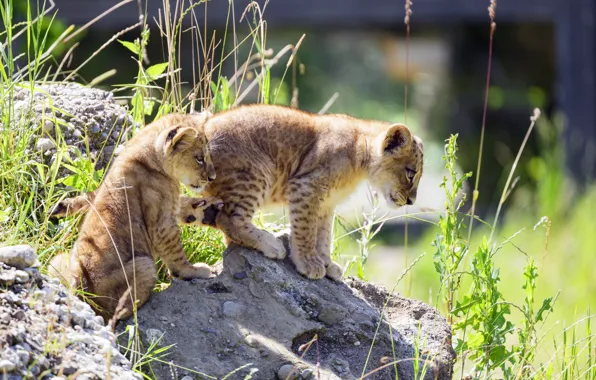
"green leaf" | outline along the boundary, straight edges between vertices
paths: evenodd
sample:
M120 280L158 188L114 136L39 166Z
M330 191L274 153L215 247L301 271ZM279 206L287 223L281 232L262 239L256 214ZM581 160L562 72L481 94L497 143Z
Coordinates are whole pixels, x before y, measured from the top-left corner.
M116 40L119 42L125 47L132 52L137 55L139 55L141 51L138 45L138 44L131 42L119 40Z
M543 300L543 303L536 315L535 321L542 321L543 319L543 314L548 311L552 311L552 297L550 297Z
M154 80L165 71L168 66L168 62L163 62L165 63L161 63L153 65L146 69L146 73L148 77L149 76L151 80Z
M4 210L0 210L0 224L4 224L4 223L8 222L11 211L11 208L9 207Z

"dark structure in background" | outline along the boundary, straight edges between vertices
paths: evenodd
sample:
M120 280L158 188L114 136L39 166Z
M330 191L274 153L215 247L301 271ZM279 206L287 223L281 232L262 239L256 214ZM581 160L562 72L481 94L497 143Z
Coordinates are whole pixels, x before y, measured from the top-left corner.
M537 44L554 44L553 75L549 83L543 84L549 91L548 109L561 109L567 118L565 134L568 167L580 182L593 177L596 146L596 2L592 0L517 0L498 2L495 43L501 42L501 49L508 49L507 37L502 35L502 30L510 26L534 25ZM433 28L446 34L456 46L452 67L455 87L466 80L475 82L469 88L480 92L467 99L465 94L455 91L457 107L451 111L451 131L478 133L480 126L479 108L482 104L488 45L489 21L487 10L490 1L466 0L441 1L437 0L418 0L413 3L412 31ZM326 29L386 29L403 31L404 1L387 0L273 0L268 3L265 14L269 30L288 27ZM55 0L61 19L70 24L84 24L117 3L117 0L82 1L78 0ZM138 19L137 2L131 2L99 21L93 28L115 31L135 23ZM515 135L511 142L516 150L523 136L531 111L530 106L510 116L501 114L495 122ZM228 11L228 1L213 0L208 3L209 28L224 27ZM518 60L529 65L532 74L548 68L549 58L538 54ZM162 5L162 0L148 0L149 17L154 18ZM471 73L466 65L472 61L471 57L481 58L477 67L485 70ZM235 0L236 15L238 18L249 1ZM523 52L510 51L511 56L522 56ZM264 0L257 0L263 6ZM465 169L475 170L474 166Z

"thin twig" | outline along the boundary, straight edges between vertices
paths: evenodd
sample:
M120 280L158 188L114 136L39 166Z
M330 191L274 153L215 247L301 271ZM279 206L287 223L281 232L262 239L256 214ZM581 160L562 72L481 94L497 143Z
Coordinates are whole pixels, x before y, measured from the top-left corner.
M509 186L512 178L526 144L537 120L540 116L540 110L535 107L533 116L529 118L531 119L530 125L523 140L512 167L509 173L505 186L504 186L502 195L498 205L493 224L493 228L489 237L489 242L491 241L496 227L496 225L501 211L502 205L506 202Z
M491 21L490 28L490 33L489 48L486 79L482 121L480 142L475 184L472 199L472 206L470 212L471 216L475 214L476 203L479 196L479 191L478 191L482 158L484 139L486 120L490 83L492 61L493 39L496 26L495 18L496 14L497 0L491 0L491 4L488 8L489 17ZM474 219L471 217L468 235L468 241L470 241L472 232Z
M412 13L411 7L412 5L412 0L405 0L405 13L404 22L406 26L406 47L405 70L404 102L404 122L407 126L408 118L407 120L408 110L408 95L409 73L409 58L410 48L409 44L410 40L410 21ZM404 267L408 267L409 256L408 247L409 226L408 222L409 220L406 216L404 227ZM406 290L405 295L410 297L412 278L411 272L407 274L408 278L406 284Z
M335 92L318 113L319 114L323 114L327 113L330 108L335 102L339 96L339 92Z
M105 11L88 22L67 38L64 41L65 44L67 42L83 31L110 13L124 5L125 5L135 0L124 0L117 4L116 4Z
M67 76L63 81L67 81L73 77L76 73L96 56L104 49L113 42L121 36L130 31L138 27L142 23L137 21L137 23L122 30L114 35L105 43L97 50L93 52L91 56L80 65Z

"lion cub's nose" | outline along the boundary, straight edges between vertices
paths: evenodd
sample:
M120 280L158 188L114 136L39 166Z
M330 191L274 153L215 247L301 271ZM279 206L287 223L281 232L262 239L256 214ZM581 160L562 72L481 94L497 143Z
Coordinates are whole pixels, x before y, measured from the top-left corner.
M407 198L407 200L406 204L409 205L413 205L415 201L416 200L414 200L411 198Z
M216 175L214 173L213 175L209 175L208 177L208 181L214 181L216 179Z

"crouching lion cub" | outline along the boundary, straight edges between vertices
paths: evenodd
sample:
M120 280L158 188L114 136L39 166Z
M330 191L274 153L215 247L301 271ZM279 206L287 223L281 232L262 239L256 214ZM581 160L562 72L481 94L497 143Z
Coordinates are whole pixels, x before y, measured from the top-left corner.
M58 255L50 263L49 272L75 288L80 288L88 294L97 311L106 319L112 316L121 298L130 287L131 293L126 298L120 319L132 315L135 302L142 306L149 297L157 279L154 261L159 256L173 275L184 279L205 278L211 276L211 268L205 264L190 264L184 252L177 222L180 203L185 209L208 208L215 204L221 209L221 202L213 199L180 198L180 181L197 192L201 190L216 177L202 123L195 116L174 114L163 117L142 129L127 145L114 162L100 187L88 197L79 197L59 203L51 212L55 215L64 214L71 205L74 212L89 209L80 228L79 236L71 253Z

